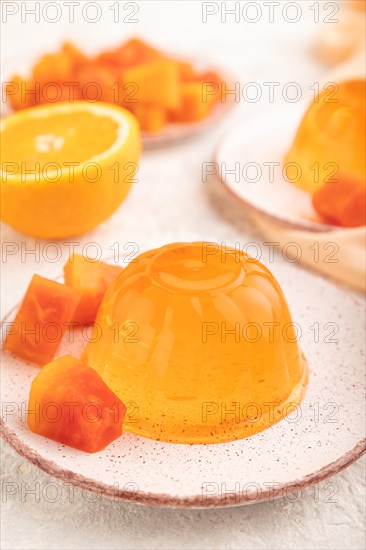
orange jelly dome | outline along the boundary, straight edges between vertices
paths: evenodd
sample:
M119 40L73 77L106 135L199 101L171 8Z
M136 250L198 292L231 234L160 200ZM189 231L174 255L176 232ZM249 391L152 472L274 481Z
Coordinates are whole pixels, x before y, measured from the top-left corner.
M293 143L285 158L287 176L290 181L306 191L313 193L323 186L328 180L337 179L338 172L355 179L366 180L365 169L366 109L365 80L349 80L325 89L309 107L302 120Z
M198 242L171 244L142 254L121 273L108 289L97 316L94 336L85 349L83 359L100 374L108 385L128 407L125 424L125 430L153 439L177 443L218 443L246 437L266 428L292 412L303 396L307 381L307 365L297 343L295 329L281 288L273 276L263 265L237 250L222 247L213 243Z

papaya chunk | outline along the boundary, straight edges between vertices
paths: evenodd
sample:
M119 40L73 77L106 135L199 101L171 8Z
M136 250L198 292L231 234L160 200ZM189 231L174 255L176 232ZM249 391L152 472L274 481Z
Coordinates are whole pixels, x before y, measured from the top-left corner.
M327 221L343 227L357 227L366 225L366 182L361 180L340 175L338 181L328 181L318 190L312 195L312 203L315 210Z
M213 71L207 71L197 75L196 81L201 82L203 90L203 96L208 98L211 102L210 106L212 107L214 102L221 101L227 101L228 97L228 93L232 93L233 88L234 90L234 85L223 81L222 77L217 73Z
M155 105L143 104L137 104L134 107L133 112L139 122L141 129L148 132L153 133L159 132L167 123L167 111L163 108L159 106Z
M4 348L20 358L31 363L42 366L50 361L54 356L64 334L71 322L80 300L80 294L71 288L52 280L47 279L38 275L34 275L24 297L19 310L4 342Z
M132 67L140 64L147 63L160 59L162 55L158 50L150 46L143 41L137 38L132 38L122 45L114 49L105 51L96 56L95 59L96 63L104 66L109 65L115 68L124 69Z
M6 97L9 101L11 108L16 111L22 109L31 107L35 102L33 94L25 93L33 88L31 81L25 81L22 77L18 75L14 75L10 80L5 86L5 91ZM39 92L37 95L39 96Z
M126 411L126 407L122 402L109 388L95 370L86 364L70 355L66 355L47 364L34 379L31 386L28 406L27 423L32 432L88 453L98 452L103 449L111 442L122 434L122 426Z
M191 63L187 61L182 61L179 60L175 61L178 67L179 75L181 81L184 82L194 81L196 79L197 75Z
M180 109L173 114L174 120L178 122L193 122L201 120L207 117L211 109L213 101L213 96L208 95L205 93L204 84L201 82L185 82L181 84L181 96L182 104Z
M65 42L62 47L61 52L68 57L71 62L73 68L81 66L89 62L89 58L74 45L70 42Z
M44 55L34 66L32 72L32 78L34 82L38 82L42 85L51 82L60 82L72 80L73 72L73 63L71 58L65 53L59 52L61 53L50 54Z
M88 101L96 101L101 100L110 103L119 103L118 98L118 88L116 88L115 84L117 80L114 72L109 66L100 66L91 64L75 70L75 79L78 85L77 89L81 99Z
M156 49L150 46L139 38L132 38L113 52L122 67L126 68L141 64L148 63L159 60L163 55Z
M107 289L114 280L122 271L121 266L111 265L101 261L94 261L77 254L73 254L64 266L64 274L65 284L80 295L80 300L73 317L73 322L81 325L85 325L93 323L102 300Z
M134 97L138 102L159 105L167 109L171 109L178 108L180 104L180 92L179 69L176 63L170 60L161 60L136 66L124 71L122 75L122 79L125 85L135 86L135 90Z

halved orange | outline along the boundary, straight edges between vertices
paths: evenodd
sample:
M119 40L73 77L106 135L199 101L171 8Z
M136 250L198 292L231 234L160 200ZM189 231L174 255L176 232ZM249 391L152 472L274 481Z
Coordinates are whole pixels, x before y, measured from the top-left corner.
M92 229L112 214L125 198L136 176L140 151L140 134L137 120L130 112L120 107L104 103L76 102L41 106L23 110L9 116L1 121L1 219L16 229L28 235L48 239L64 238L84 233Z

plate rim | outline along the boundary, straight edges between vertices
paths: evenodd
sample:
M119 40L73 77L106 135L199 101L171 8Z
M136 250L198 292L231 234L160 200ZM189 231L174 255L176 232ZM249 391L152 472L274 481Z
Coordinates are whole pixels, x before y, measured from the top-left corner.
M0 418L0 435L5 442L21 456L47 474L64 482L92 492L104 497L150 506L173 508L193 508L200 509L234 507L270 501L286 496L300 489L302 490L314 484L322 481L342 471L362 457L366 452L366 438L361 439L355 446L335 461L304 477L292 482L281 484L277 487L261 490L260 497L255 499L250 498L251 493L230 493L225 495L224 502L221 495L211 495L205 503L202 502L202 494L189 497L173 497L164 493L155 493L140 491L134 493L99 482L65 468L60 468L54 461L44 458L36 451L20 440L16 434L5 425L4 421Z

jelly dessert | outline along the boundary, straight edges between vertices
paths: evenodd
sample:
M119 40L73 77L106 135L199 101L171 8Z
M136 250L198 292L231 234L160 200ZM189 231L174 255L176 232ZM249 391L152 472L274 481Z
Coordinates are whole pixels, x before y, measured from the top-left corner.
M365 170L366 129L365 125L366 115L365 80L350 80L327 87L312 103L305 114L298 129L295 139L284 160L287 165L287 174L290 181L305 190L312 193L318 190L328 181L337 181L339 172L346 177L365 182L366 177ZM290 165L293 164L293 173Z
M270 272L261 264L240 251L211 243L198 242L171 244L142 254L121 273L109 287L97 315L94 337L84 350L83 360L98 372L107 384L127 406L126 430L153 439L179 443L218 443L246 437L267 428L294 410L304 394L307 381L307 364L298 346L295 329L281 288Z

